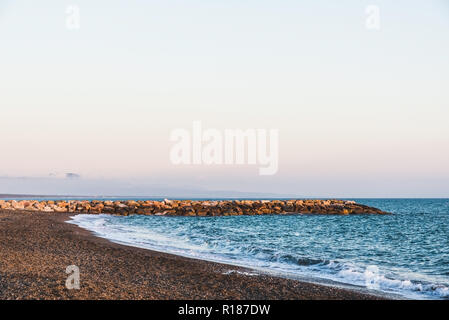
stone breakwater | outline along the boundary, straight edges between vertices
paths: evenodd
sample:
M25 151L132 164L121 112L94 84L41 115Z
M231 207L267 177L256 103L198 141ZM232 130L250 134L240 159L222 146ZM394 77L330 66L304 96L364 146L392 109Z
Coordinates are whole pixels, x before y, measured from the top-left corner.
M0 200L0 209L49 212L103 214L129 215L133 214L146 215L191 216L225 216L279 214L313 214L336 215L365 214L388 214L378 209L353 202L355 201L334 200L231 200L209 201L196 201L192 200L136 201L132 200L124 201L72 200L68 201L6 200Z

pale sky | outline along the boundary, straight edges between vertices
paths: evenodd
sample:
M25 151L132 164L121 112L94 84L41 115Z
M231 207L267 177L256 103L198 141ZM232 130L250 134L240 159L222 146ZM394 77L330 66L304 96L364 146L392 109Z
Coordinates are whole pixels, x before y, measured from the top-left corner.
M273 193L314 197L449 197L449 3L445 0L421 0L265 1L261 0L115 1L0 0L0 193L102 194L129 195L139 190L140 195L157 192L157 187ZM177 128L190 129L197 119L205 128L228 129L279 129L279 172L272 176L258 176L258 166L175 166L169 161L170 132ZM380 11L380 30L370 30L365 27L367 5L377 5ZM80 8L80 30L69 30L66 26L68 5ZM66 172L81 175L75 182L63 178Z

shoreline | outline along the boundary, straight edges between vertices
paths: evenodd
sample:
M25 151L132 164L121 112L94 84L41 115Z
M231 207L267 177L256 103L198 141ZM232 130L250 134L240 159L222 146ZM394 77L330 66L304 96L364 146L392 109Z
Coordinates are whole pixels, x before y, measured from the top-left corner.
M0 210L0 299L152 299L162 300L173 299L177 300L216 299L274 300L329 299L346 300L391 299L391 297L362 292L358 288L350 289L286 278L257 271L258 275L250 275L253 269L181 256L117 243L96 236L90 231L67 222L74 214L68 213L10 211ZM68 265L77 265L80 270L80 290L69 290L64 287L67 276L65 270Z

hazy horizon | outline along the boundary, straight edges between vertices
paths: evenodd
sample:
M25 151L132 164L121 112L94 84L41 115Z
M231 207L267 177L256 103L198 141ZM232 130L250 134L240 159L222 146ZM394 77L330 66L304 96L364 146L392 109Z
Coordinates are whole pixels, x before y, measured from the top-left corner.
M449 198L449 4L443 0L419 1L327 1L218 1L162 2L118 1L16 1L0 0L0 105L1 123L0 194L47 194L136 196L159 191L188 194L225 192L350 198L417 197ZM257 167L249 165L175 165L169 161L170 132L178 128L191 129L193 121L201 121L204 127L218 129L279 129L279 170L275 175L259 176ZM371 5L379 7L380 26L378 30L368 30L366 8ZM68 5L79 7L79 30L67 29Z

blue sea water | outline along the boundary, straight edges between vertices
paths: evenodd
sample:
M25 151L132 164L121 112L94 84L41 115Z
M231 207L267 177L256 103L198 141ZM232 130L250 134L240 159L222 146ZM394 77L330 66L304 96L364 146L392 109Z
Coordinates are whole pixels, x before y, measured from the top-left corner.
M248 267L261 271L272 272L293 278L305 278L330 280L414 299L449 299L449 199L354 199L355 201L393 213L387 216L381 215L328 216L318 215L205 217L123 216L99 215L77 215L71 222L94 232L99 236L121 243L185 256Z

